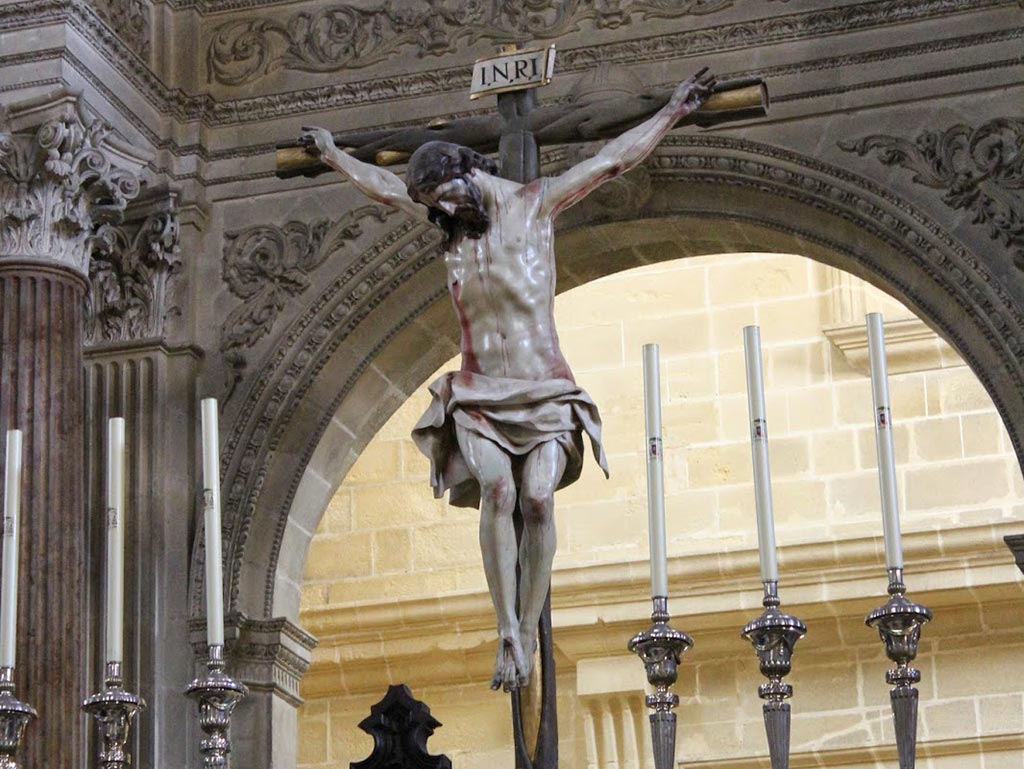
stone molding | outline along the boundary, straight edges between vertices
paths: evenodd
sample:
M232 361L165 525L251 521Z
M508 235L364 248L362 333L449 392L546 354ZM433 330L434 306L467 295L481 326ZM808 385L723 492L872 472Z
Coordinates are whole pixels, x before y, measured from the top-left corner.
M338 691L338 674L343 672L346 693L354 693L363 681L371 689L379 684L381 675L401 676L403 665L413 665L424 649L437 648L463 658L465 683L486 681L493 665L493 609L486 591L372 604L330 605L303 609L299 622L319 638L320 650L305 678L306 696L315 697L318 691ZM552 581L552 617L557 652L573 664L613 655L624 655L629 636L649 623L650 604L646 595L649 564L645 561L630 561L555 569ZM908 579L915 596L926 594L930 609L963 604L961 589L970 585L973 600L1003 600L1018 596L1018 582L1007 568L1003 537L1020 526L1014 521L936 531L908 531L903 534ZM865 601L873 595L884 596L886 580L880 532L877 536L785 546L779 550L785 573L785 605L800 607L800 617L806 621L843 616L863 616ZM686 615L681 629L702 634L705 645L736 636L746 617L760 611L761 592L757 549L670 557L668 567L672 610ZM451 665L438 665L435 680L421 667L416 668L420 685L453 683ZM616 683L616 691L630 691L631 680ZM643 686L642 666L636 661L638 685ZM459 628L459 644L453 643L453 628Z
M84 275L88 275L91 239L99 227L120 221L128 202L140 192L139 174L144 159L113 136L111 126L86 114L79 96L62 90L9 108L0 129L0 255L4 258L48 260Z
M168 318L180 314L175 297L177 279L182 269L180 253L180 225L177 194L163 189L129 206L123 224L106 223L100 226L92 240L89 270L90 286L86 308L86 344L112 343L164 337Z
M1024 379L1018 357L1023 351L1024 319L1005 289L978 259L927 218L879 185L838 168L777 147L716 135L673 135L647 163L654 180L674 179L755 191L823 211L880 240L940 286L961 309L956 322L936 320L944 337L953 341L985 385L1002 415L1008 413L1004 391L990 383L994 372L1020 382L1019 391L1024 391ZM359 271L355 266L330 284L279 339L247 391L245 402L224 443L224 465L226 469L225 520L230 528L228 564L230 604L236 606L246 544L255 519L274 516L274 542L271 562L266 564L263 612L272 614L277 555L288 518L289 504L276 505L274 513L260 513L260 496L276 450L316 373L357 324L349 304L338 311L326 310L346 295L359 304L362 317L404 281L391 279L400 272L408 279L436 255L428 252L430 240L379 273L388 280L350 283ZM793 224L779 222L768 214L733 217L788 234L814 246L861 260L841 243L829 241ZM312 436L322 435L337 408L370 361L366 358L353 365L353 376L337 386L333 407L307 428ZM386 253L397 259L393 245L414 228L407 221L354 261L363 270ZM286 497L291 500L315 446L315 438L295 459ZM881 279L914 294L911 288L887 266L875 263L871 267ZM985 337L986 366L963 340L967 330ZM191 593L193 611L202 604L201 569L192 571L196 576ZM683 200L670 210L645 212L649 217L695 212ZM411 315L384 334L385 342L414 317L417 308L410 308ZM564 149L546 154L552 165L562 161ZM1021 436L1007 423L1019 455ZM999 355L999 367L990 364ZM928 303L913 297L920 306Z
M888 372L892 374L898 374L942 368L962 366L963 362L952 348L920 319L914 317L883 321ZM823 329L824 335L843 356L853 369L866 376L870 375L870 366L866 327L864 323L830 325Z
M271 332L275 321L288 304L305 292L311 285L310 274L328 259L363 234L362 219L373 219L382 224L394 211L377 205L364 205L349 210L337 221L317 220L309 224L301 221L290 221L283 225L259 225L237 232L226 232L224 238L222 276L232 294L244 302L228 314L221 328L220 349L228 366L227 399L231 397L247 366L247 350Z
M1004 540L1014 557L1017 566L1024 574L1024 535L1017 534L1004 536Z
M251 689L273 693L295 707L301 706L300 683L310 664L311 653L318 643L316 639L285 618L254 619L234 611L225 618L225 653L230 673ZM207 656L204 618L190 621L190 632L197 670L203 669Z
M990 238L1005 246L1017 267L1024 270L1024 197L1021 193L1024 181L1024 119L1006 117L990 120L976 128L961 123L942 130L924 130L912 141L897 136L873 135L854 141L840 141L839 148L862 156L873 152L884 165L901 167L911 171L913 183L943 191L942 201L953 210L967 210L972 216L972 224L984 225Z

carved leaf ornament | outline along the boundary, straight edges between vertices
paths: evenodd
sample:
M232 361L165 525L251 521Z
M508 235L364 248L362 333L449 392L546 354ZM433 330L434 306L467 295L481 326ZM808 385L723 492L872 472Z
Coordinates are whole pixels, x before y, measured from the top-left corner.
M1024 269L1024 119L998 118L989 121L976 129L959 123L943 131L924 131L913 141L887 135L871 135L856 141L840 142L840 148L862 155L873 151L884 165L903 167L913 172L912 181L944 192L942 199L952 209L970 211L973 224L985 225L989 236L1007 247L1017 267Z
M286 305L310 286L309 275L348 242L362 235L362 220L370 217L382 223L392 212L375 205L365 205L351 210L336 224L321 220L308 224L293 220L280 227L272 225L258 225L236 233L226 233L222 276L232 294L244 301L230 312L222 327L221 349L231 370L229 390L233 391L246 364L243 350L254 345L270 332L275 321Z
M62 117L43 124L34 136L0 133L0 253L8 255L37 256L64 263L85 275L88 270L88 243L94 226L119 220L129 200L138 194L140 186L137 176L130 171L113 166L101 145L112 129L106 123L94 120L88 127L70 109Z
M630 23L634 17L649 19L711 14L733 5L735 0L389 0L374 10L336 3L317 10L297 12L285 21L267 18L229 21L217 28L207 52L208 79L227 85L240 85L263 77L280 68L310 72L325 72L372 65L388 59L401 50L412 47L419 58L448 54L485 39L497 43L525 42L555 38L580 29L581 23L589 19L599 28L615 28Z
M176 211L152 213L132 236L126 226L101 225L92 241L92 258L90 262L90 291L87 296L86 329L87 341L123 341L163 336L166 318L181 311L172 300L172 281L182 268L179 243L180 227Z

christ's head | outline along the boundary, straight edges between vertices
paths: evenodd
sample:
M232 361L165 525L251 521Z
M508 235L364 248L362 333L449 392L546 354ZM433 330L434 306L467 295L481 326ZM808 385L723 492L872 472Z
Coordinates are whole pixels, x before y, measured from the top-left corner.
M407 190L412 199L428 207L430 220L442 228L446 236L441 248L452 250L464 236L473 239L481 237L487 230L489 220L478 185L472 179L473 172L477 169L494 176L497 172L496 164L485 156L468 148L446 142L434 141L422 145L410 157L407 172Z

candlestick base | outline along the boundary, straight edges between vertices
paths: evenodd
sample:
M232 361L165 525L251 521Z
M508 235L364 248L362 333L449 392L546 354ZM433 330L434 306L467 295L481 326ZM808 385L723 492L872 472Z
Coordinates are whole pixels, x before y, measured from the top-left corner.
M656 769L671 769L674 763L676 732L676 714L671 710L679 704L679 697L668 689L676 683L681 656L694 645L691 637L668 626L670 616L667 609L667 597L653 597L652 626L633 637L628 644L628 649L638 655L644 663L648 680L657 691L645 696L646 706L654 711L650 716L653 749Z
M104 690L91 696L83 702L82 709L95 719L99 732L102 745L99 756L100 766L104 769L128 769L131 765L131 755L128 746L132 722L138 711L146 707L145 700L123 689L121 662L108 662L106 666L104 686Z
M802 621L779 610L779 601L776 581L764 582L764 611L760 617L748 623L741 632L742 636L752 643L759 660L760 671L768 679L768 683L760 685L758 691L759 697L764 700L763 713L772 769L789 769L791 712L790 705L784 701L792 695L792 686L781 681L791 670L793 653L796 642L805 636L807 628Z
M0 769L19 769L17 757L27 724L37 717L37 712L32 706L18 700L14 695L13 667L0 667Z
M200 752L203 758L204 769L225 769L229 766L230 742L230 721L234 708L248 693L247 687L224 673L223 646L211 645L209 649L208 672L207 676L195 679L186 690L186 695L197 702L199 710L200 726L206 737L200 741Z
M916 762L916 735L917 727L918 691L913 685L922 680L920 671L909 666L917 654L922 626L932 619L932 613L929 609L906 598L906 586L903 581L902 569L889 569L889 600L883 605L869 613L865 620L866 624L876 628L886 647L886 654L897 666L886 672L886 681L894 687L890 692L900 769L914 769Z

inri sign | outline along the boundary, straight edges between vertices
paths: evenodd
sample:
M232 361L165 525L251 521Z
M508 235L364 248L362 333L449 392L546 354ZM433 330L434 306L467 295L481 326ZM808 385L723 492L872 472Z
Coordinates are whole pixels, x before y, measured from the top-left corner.
M470 98L475 99L485 95L525 89L545 85L550 82L553 70L555 54L555 45L546 48L517 51L494 57L478 60L474 65Z

